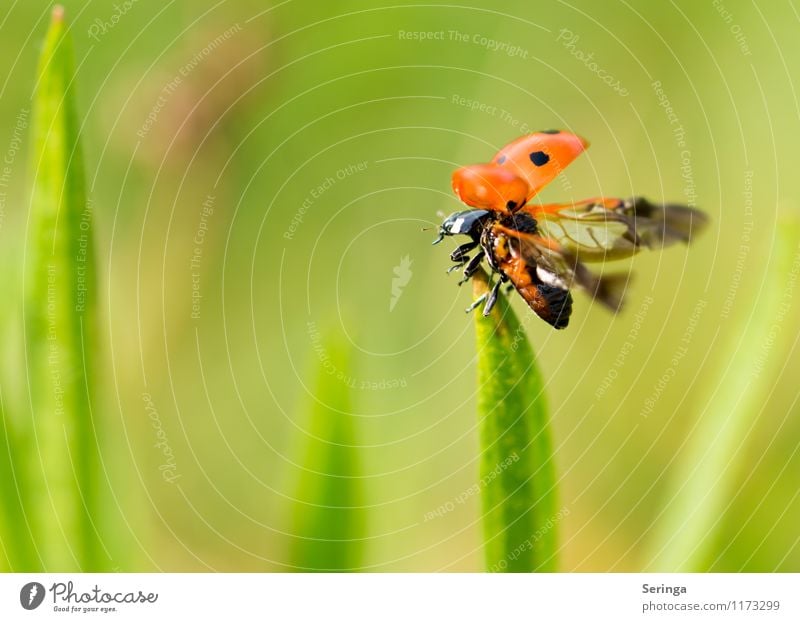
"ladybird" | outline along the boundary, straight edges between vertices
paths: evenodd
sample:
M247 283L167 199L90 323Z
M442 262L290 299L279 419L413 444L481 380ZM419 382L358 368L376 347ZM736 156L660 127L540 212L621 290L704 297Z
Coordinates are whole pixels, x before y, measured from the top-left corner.
M703 212L685 205L652 203L643 198L594 198L566 204L543 204L530 202L541 189L554 179L589 146L587 140L566 131L547 130L520 137L505 146L487 163L461 167L452 174L452 187L457 197L471 209L450 214L440 225L436 245L447 236L464 235L471 240L455 248L450 257L454 264L448 272L463 267L462 283L471 278L485 260L495 281L489 292L469 306L468 312L484 304L483 315L487 317L496 302L501 286L506 283L516 290L537 315L556 329L567 328L572 310L571 290L576 287L586 291L607 308L616 311L621 307L623 291L628 279L626 274L596 276L585 264L629 257L643 248L661 248L676 242L687 243L707 225L708 220Z

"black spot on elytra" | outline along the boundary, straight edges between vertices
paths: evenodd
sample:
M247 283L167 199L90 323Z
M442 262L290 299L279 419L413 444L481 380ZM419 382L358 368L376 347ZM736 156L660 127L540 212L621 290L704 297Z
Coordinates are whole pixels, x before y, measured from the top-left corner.
M499 164L503 164L506 160L507 159L505 155L501 155L497 160L498 165Z
M541 151L530 152L529 156L532 163L537 166L543 166L549 162L550 158L545 152Z
M560 133L560 130L554 129L550 129L546 130L543 130L539 133L555 135Z

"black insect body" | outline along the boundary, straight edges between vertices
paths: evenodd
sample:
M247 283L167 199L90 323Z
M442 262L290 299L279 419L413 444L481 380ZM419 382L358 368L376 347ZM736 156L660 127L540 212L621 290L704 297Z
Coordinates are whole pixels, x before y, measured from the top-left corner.
M555 274L537 266L530 266L525 262L517 240L506 233L505 229L525 234L537 234L536 220L528 214L522 213L504 215L486 210L471 210L452 214L442 224L439 237L433 243L440 243L444 237L461 234L470 237L472 241L462 244L452 252L450 258L455 264L448 272L464 267L461 283L470 279L485 260L498 279L489 292L475 301L466 311L470 312L484 302L483 315L487 317L496 303L500 288L507 283L518 291L538 315L557 328L566 328L572 309L572 298L566 283ZM477 249L477 253L471 257L467 253Z

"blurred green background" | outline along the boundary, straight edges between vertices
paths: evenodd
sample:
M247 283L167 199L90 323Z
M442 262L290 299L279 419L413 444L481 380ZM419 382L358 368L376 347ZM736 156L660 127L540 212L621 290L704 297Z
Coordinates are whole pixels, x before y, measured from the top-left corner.
M79 111L97 248L103 352L95 410L104 425L101 450L111 493L106 531L114 568L125 571L286 571L294 565L305 510L297 484L307 476L312 414L326 396L317 391L321 365L348 390L339 402L320 406L341 410L358 460L344 469L359 491L345 503L359 507L353 567L374 571L476 571L482 569L478 497L459 498L477 478L474 343L468 292L444 274L448 249L429 246L442 214L460 209L448 182L455 166L488 160L500 146L526 131L560 126L588 138L593 147L542 193L542 200L561 202L601 195L692 202L710 215L712 224L696 244L638 256L618 269L634 270L625 310L615 318L578 293L570 329L556 333L515 300L547 381L564 517L559 519L561 568L578 571L639 571L652 563L654 522L670 501L686 447L718 395L744 332L759 320L780 210L797 213L800 178L795 172L800 114L794 71L800 59L798 8L790 2L520 2L443 4L352 1L86 2L64 1L76 51ZM727 465L732 485L712 533L707 568L722 571L800 571L800 407L797 402L799 304L787 284L789 310L769 348L764 397ZM45 1L6 2L1 13L0 147L10 169L0 214L0 245L6 293L0 303L0 388L8 418L27 400L19 298L29 188L22 118L30 111L36 61L52 5ZM325 339L342 332L349 366L339 369ZM165 444L175 463L167 482Z

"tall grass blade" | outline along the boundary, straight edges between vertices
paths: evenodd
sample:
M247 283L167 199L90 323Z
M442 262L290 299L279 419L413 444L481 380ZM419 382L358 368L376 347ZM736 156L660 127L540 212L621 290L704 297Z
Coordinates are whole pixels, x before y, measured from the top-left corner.
M748 317L740 339L731 343L731 351L723 360L731 362L721 377L708 379L713 395L694 430L666 497L668 504L656 526L647 570L677 572L706 571L712 559L716 533L737 477L747 468L736 456L743 456L742 447L746 442L750 428L762 414L763 407L786 357L786 345L793 344L798 326L795 296L800 292L800 218L786 214L778 222L774 249L763 290L759 296L757 311Z
M301 453L301 474L296 494L297 498L293 526L295 536L291 554L291 564L298 571L350 571L359 569L362 562L362 540L364 533L360 471L355 438L354 420L351 407L351 389L346 380L351 377L349 366L349 348L341 341L329 338L324 343L325 357L318 370L309 420Z
M21 571L38 567L38 559L24 512L21 493L26 489L25 473L21 467L24 462L21 450L22 444L18 438L6 409L5 397L0 391L0 499L2 499L2 511L0 511L0 570Z
M33 184L25 252L24 309L27 365L31 406L31 431L28 458L31 476L25 500L44 571L100 570L102 557L100 544L93 524L98 512L97 485L101 475L95 425L91 411L91 386L95 325L95 280L91 230L77 120L73 102L74 68L73 51L61 7L56 8L41 52L33 101L31 163Z
M555 570L557 549L556 484L550 432L542 377L524 330L504 296L500 296L491 314L484 318L479 308L475 311L476 343L478 355L478 410L481 452L480 473L486 567L489 571L523 572ZM482 271L473 278L475 298L489 291L486 275Z

